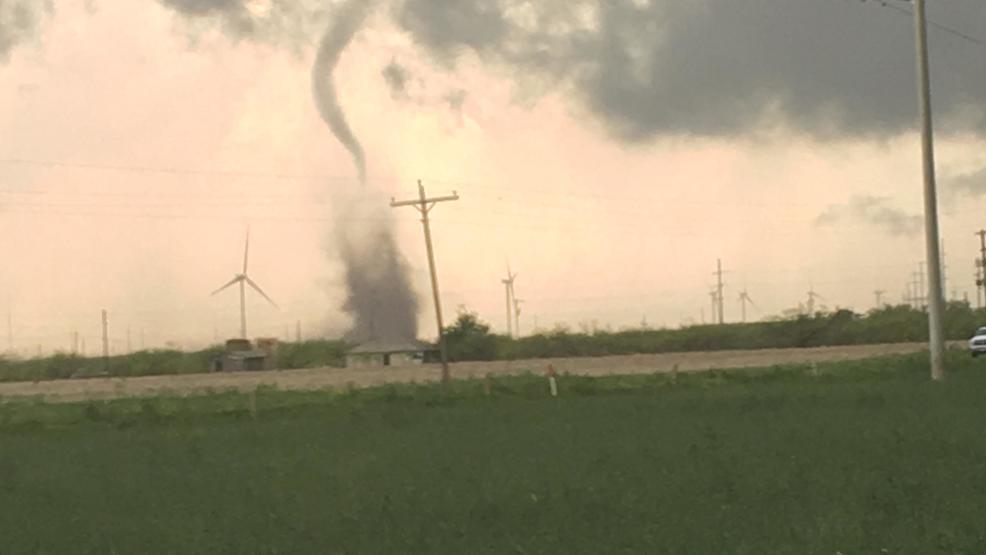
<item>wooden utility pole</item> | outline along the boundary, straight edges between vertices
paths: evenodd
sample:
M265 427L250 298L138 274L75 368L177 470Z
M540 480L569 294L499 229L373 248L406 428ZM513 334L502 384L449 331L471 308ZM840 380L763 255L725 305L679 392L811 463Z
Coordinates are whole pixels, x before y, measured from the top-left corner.
M131 332L130 326L127 326L126 331L126 354L128 354L132 353Z
M945 359L944 310L943 292L941 280L940 240L934 154L932 107L927 33L926 0L912 0L915 34L921 131L921 144L926 247L928 266L928 293L929 343L931 374L932 380L941 380L945 378Z
M875 304L877 310L881 309L883 305L882 302L882 297L885 292L882 290L875 290L874 293L876 302L876 306Z
M295 338L297 343L301 343L302 339L301 326L301 322L302 321L298 320L296 321Z
M460 199L454 190L452 195L428 198L422 183L418 179L418 186L419 198L415 200L399 201L391 198L391 207L411 206L418 210L422 217L422 221L427 253L437 321L439 345L442 367L442 381L447 383L450 379L447 353L441 307L438 281L430 230L429 212L438 202L455 201Z
M109 365L109 352L108 329L108 316L107 312L104 308L102 311L102 351L104 362L104 370L108 371Z

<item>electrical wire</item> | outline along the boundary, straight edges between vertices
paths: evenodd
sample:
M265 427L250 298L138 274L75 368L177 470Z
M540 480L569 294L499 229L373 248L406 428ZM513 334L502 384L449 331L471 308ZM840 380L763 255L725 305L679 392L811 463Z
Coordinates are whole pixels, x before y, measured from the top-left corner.
M926 19L929 26L966 41L981 47L986 47L986 40L974 36L959 30L936 22L929 18ZM894 3L893 0L877 0L878 4L883 7L889 8L907 16L913 18L913 12L909 9ZM911 0L898 0L901 2L909 4ZM864 4L868 0L859 0Z

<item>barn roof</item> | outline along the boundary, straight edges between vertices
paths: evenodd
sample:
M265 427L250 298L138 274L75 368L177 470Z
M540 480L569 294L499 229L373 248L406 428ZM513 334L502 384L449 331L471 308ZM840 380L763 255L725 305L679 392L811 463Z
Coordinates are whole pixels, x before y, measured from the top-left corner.
M391 340L374 339L363 343L349 350L349 354L379 354L402 353L412 353L434 351L436 347L428 343L416 340L417 339Z

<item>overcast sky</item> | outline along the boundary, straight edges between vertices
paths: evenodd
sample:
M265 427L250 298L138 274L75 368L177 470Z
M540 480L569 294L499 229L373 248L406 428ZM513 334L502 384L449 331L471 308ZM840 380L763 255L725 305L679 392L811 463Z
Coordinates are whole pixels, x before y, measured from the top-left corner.
M414 196L419 178L434 195L458 191L462 200L435 207L433 230L445 311L467 306L500 330L505 322L502 280L507 259L516 272L522 332L559 323L672 326L709 317L709 293L717 257L726 267L726 319L739 319L738 292L745 286L758 307L750 318L776 314L805 300L811 286L832 306L869 310L876 289L898 302L924 254L912 28L908 4L821 0L542 2L417 0L365 2L368 15L343 53L334 76L340 103L365 153L369 190L361 189L350 156L323 124L311 94L314 47L340 3L307 1L78 0L49 9L43 1L17 0L0 4L0 242L5 261L0 270L1 305L12 314L14 347L25 352L68 347L76 329L97 350L100 308L108 309L115 349L124 349L128 326L133 348L175 341L190 347L238 333L238 295L208 295L239 271L246 225L252 226L250 274L283 309L275 310L256 297L249 301L250 335L293 335L298 320L306 336L337 336L346 328L340 267L331 234L345 200L372 192L381 200ZM932 55L940 186L949 293L974 295L973 274L986 188L986 7L979 0L930 1ZM421 305L421 336L435 335L421 225L413 209L392 211Z

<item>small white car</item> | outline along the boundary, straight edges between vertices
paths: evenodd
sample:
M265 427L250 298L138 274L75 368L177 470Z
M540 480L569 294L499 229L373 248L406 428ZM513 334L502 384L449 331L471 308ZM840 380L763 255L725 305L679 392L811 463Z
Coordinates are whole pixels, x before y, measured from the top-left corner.
M981 354L986 354L986 327L980 327L969 341L969 345L970 351L973 357L977 357Z

